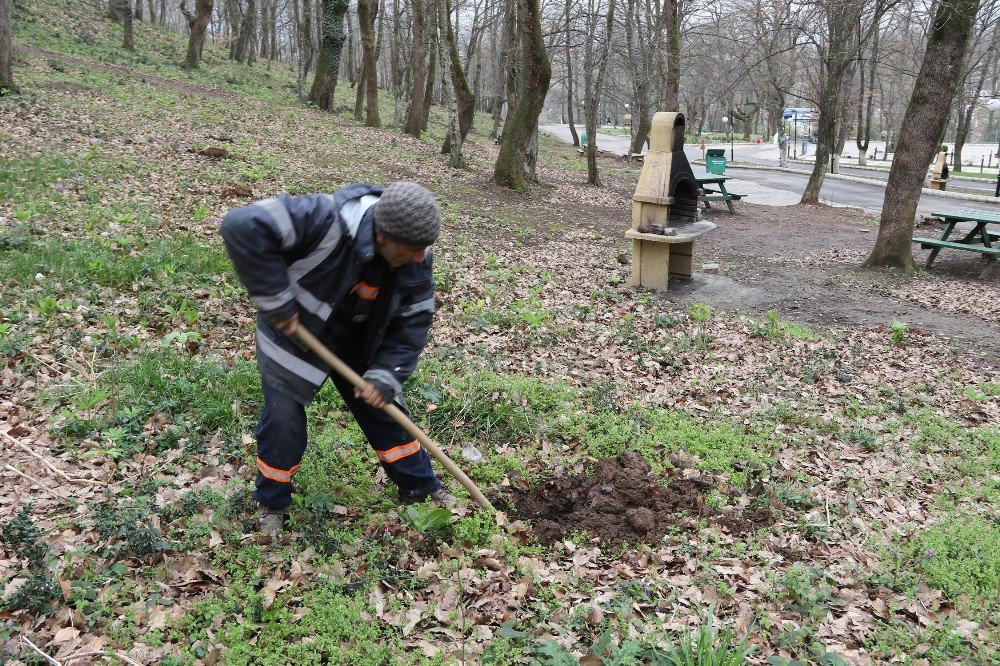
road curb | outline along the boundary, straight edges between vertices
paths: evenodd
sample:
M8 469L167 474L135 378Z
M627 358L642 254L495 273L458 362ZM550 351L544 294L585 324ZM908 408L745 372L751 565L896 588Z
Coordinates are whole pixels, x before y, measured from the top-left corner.
M998 202L997 197L936 190L924 187L922 193L945 198L994 204ZM840 174L833 174L827 173L825 177L830 179L872 185L887 188L887 181ZM774 171L802 174L804 172L784 167L778 167L767 165L758 165L731 163L726 164L726 168L739 169ZM696 163L701 163L699 159Z

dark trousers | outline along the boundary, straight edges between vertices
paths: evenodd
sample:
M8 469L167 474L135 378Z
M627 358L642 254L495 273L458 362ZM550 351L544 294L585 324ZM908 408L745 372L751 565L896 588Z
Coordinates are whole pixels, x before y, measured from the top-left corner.
M258 445L256 490L252 496L262 505L275 509L284 509L291 504L292 478L298 469L307 445L307 424L305 406L268 383L265 378L263 386L265 404L256 433ZM419 496L436 490L442 486L432 470L429 454L404 429L393 421L380 409L373 408L354 397L352 385L338 376L330 376L346 404L356 419L391 481L397 485L401 494ZM404 405L401 410L408 414Z

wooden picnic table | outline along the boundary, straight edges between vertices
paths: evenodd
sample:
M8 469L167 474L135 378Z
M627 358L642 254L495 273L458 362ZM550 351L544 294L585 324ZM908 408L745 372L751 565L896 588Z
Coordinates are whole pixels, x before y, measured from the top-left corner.
M733 193L726 190L725 183L727 176L705 172L694 172L694 176L702 192L697 199L705 204L705 208L709 210L711 201L723 201L726 203L730 213L737 213L732 202L741 200L744 195ZM715 189L705 186L707 185L714 186Z
M1000 228L989 228L991 224L1000 225L1000 212L985 211L974 209L958 209L949 211L931 212L932 217L941 218L944 228L940 239L917 237L913 238L913 243L919 243L922 249L931 249L924 266L929 269L941 249L945 248L972 251L982 254L987 260L987 264L981 274L982 279L986 277L991 270L996 259L1000 254ZM973 222L973 228L960 238L951 238L959 224Z

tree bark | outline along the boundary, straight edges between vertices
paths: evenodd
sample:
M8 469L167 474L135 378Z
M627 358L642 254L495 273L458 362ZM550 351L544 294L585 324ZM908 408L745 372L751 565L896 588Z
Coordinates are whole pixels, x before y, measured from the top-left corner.
M603 37L600 44L594 44L598 37L599 6L592 1L587 22L587 33L590 37L586 43L584 62L586 133L588 137L586 153L588 176L588 185L601 186L597 163L597 147L598 103L602 95L614 24L614 0L609 0L607 8ZM596 48L600 49L599 54L594 52Z
M421 111L421 132L426 132L428 127L430 111L433 99L433 94L437 69L437 19L436 12L433 11L428 17L428 32L429 62ZM430 9L434 9L433 0L431 0Z
M186 8L186 3L182 0L180 8L187 21L190 32L187 51L184 66L189 69L197 68L201 59L206 36L206 31L211 18L213 7L213 0L196 0L195 12L193 16Z
M928 169L939 147L939 139L948 119L948 112L959 82L963 59L979 6L979 0L941 0L937 7L923 60L902 124L888 180L876 244L864 265L871 267L893 267L911 271L914 267L911 245L917 205Z
M450 156L449 161L450 167L457 168L464 166L462 154L463 140L461 126L459 102L456 98L456 77L453 69L457 68L464 82L464 77L458 57L457 46L454 45L454 36L451 29L450 3L446 0L436 0L437 10L438 40L438 58L441 64L441 87L442 104L447 108L449 121L446 137L447 152ZM449 53L454 48L454 54Z
M315 78L308 98L322 110L328 111L332 109L340 62L341 54L347 34L344 25L344 17L349 8L349 0L323 0L321 23L322 34L319 60L317 64Z
M123 43L122 45L125 50L133 51L135 47L134 40L133 11L130 4L132 0L119 0L121 4L122 10L123 36ZM137 4L141 3L141 0L137 0Z
M375 22L378 11L377 0L358 0L358 15L361 39L362 53L362 67L366 96L365 124L369 127L381 127L378 104L377 69L375 51Z
M681 50L680 27L680 14L678 6L678 0L664 0L663 7L666 22L667 52L667 66L664 84L664 111L680 111L680 78Z
M862 37L856 27L861 23L860 6L854 3L835 0L826 5L827 44L820 54L821 78L817 105L819 112L815 158L813 169L802 196L801 204L818 204L822 186L830 165L830 157L836 146L838 120L842 117L843 92L856 66L858 50Z
M404 128L404 132L413 136L419 138L422 131L422 118L423 100L427 74L426 66L427 50L426 25L423 0L412 0L411 8L412 16L412 38L413 48L410 103Z
M566 107L567 121L572 140L572 145L577 148L580 147L580 139L575 126L574 117L574 102L573 85L574 81L572 64L571 39L571 13L573 0L565 0L564 11L565 30L564 41L564 51L566 66Z
M133 18L138 21L143 22L143 0L136 0L135 3Z
M108 18L116 22L123 22L125 12L131 10L128 6L128 0L108 0Z
M14 83L13 68L12 23L12 0L0 0L0 96L9 93L17 92L17 88Z
M516 0L517 21L508 13L508 30L515 31L520 23L521 68L520 85L515 105L508 110L493 178L498 185L514 189L524 189L528 181L537 179L533 171L528 171L530 164L527 154L533 140L537 141L537 123L551 79L551 65L546 52L540 17L539 0Z
M230 58L239 62L252 65L256 52L256 46L255 42L257 17L256 0L248 0L239 28L238 34L232 45L230 52Z
M473 124L475 112L475 97L469 85L466 73L462 66L454 30L450 22L451 9L450 0L438 0L444 3L444 14L439 13L439 23L442 19L446 21L446 27L441 29L441 36L444 37L445 49L438 49L446 52L449 59L450 79L458 115L458 124L460 143L458 147L460 163L462 146ZM442 148L442 154L450 154L454 135L450 132L446 136Z

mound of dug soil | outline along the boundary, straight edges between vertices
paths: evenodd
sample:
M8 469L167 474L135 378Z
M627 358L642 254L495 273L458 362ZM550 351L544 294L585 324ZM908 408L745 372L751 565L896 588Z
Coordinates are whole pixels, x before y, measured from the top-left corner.
M616 458L603 458L596 463L594 474L550 479L528 492L515 491L512 500L514 507L512 513L518 518L531 520L534 533L541 543L550 544L582 531L605 542L620 542L656 544L671 525L690 525L692 518L703 517L737 534L774 521L769 511L747 509L737 514L732 511L720 512L705 504L706 494L716 487L714 483L704 478L674 479L665 484L651 474L649 465L642 455L633 451L625 451Z

